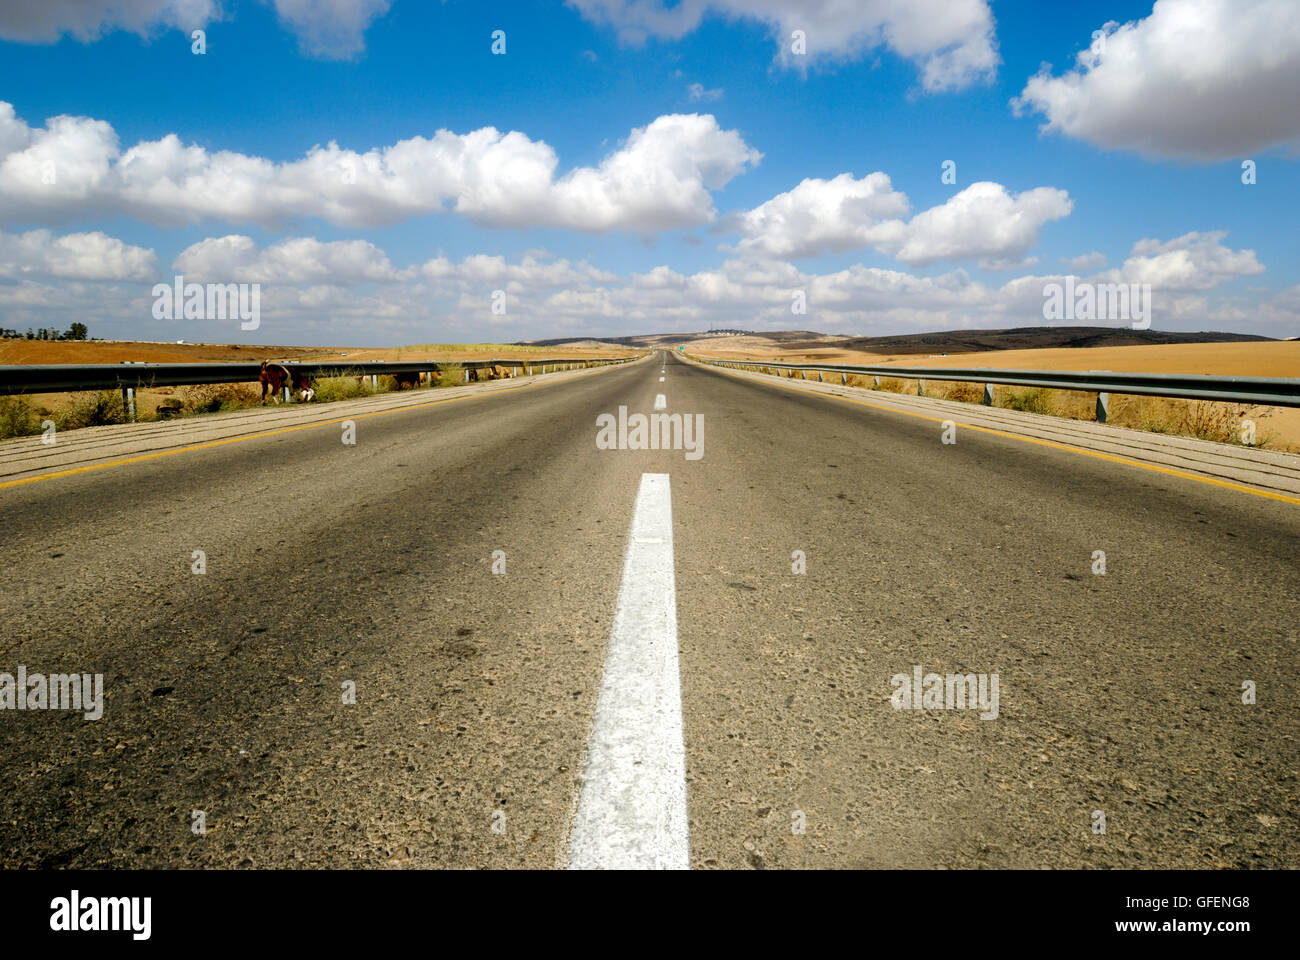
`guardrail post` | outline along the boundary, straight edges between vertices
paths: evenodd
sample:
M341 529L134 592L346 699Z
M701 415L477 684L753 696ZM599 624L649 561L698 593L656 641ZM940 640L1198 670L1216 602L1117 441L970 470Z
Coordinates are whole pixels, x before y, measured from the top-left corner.
M823 372L822 371L818 371L819 382L824 382Z
M378 374L371 374L371 382L372 390L377 391L378 385Z
M924 396L925 383L925 379L918 379L918 391L917 395L920 397Z
M519 368L517 365L512 367L512 378L518 377L519 373Z
M1100 423L1107 423L1110 394L1105 392L1099 392L1097 396L1096 409L1096 421Z
M470 378L470 369L472 369L468 366L464 368L464 382L469 382Z
M283 402L287 404L290 400L290 388L287 383L282 386L282 398Z
M127 422L136 422L135 390L134 387L122 386L122 392L124 412Z
M847 374L841 371L841 381L842 385L847 385Z
M873 377L873 388L878 389L880 385L880 379L878 375Z
M992 385L987 382L984 386L983 404L989 406L993 406L993 400Z

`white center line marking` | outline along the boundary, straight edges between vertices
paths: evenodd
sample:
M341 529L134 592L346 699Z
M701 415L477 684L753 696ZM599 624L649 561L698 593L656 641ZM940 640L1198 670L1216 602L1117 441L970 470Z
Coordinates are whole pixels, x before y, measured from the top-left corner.
M665 378L666 377L662 376L659 378L659 382L665 382Z
M675 596L670 481L669 474L646 474L641 478L589 749L579 806L570 841L568 864L569 869L689 869L689 841Z
M657 394L654 404L654 410L661 410L666 409L666 396L663 394Z

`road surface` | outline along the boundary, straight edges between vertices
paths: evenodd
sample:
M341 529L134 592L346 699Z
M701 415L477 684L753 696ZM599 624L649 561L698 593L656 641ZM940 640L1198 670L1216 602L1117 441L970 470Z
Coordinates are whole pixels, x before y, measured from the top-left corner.
M356 420L353 446L334 422L0 489L0 671L103 674L103 717L53 710L0 710L0 849L5 867L561 867L617 864L706 868L891 867L1294 867L1300 858L1297 644L1300 639L1300 509L1295 504L962 427L946 445L938 423L658 356L642 362L457 402L407 407ZM661 394L665 413L703 416L703 452L597 448L598 416L652 412ZM997 709L895 709L897 682L920 672L998 677Z

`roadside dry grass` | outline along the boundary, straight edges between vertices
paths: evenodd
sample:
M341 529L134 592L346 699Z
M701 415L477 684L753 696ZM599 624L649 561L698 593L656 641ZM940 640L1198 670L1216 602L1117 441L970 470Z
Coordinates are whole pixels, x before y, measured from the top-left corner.
M40 434L44 420L52 420L59 431L88 426L127 422L120 391L91 392L35 395L0 395L0 439ZM260 384L252 383L232 383L173 388L141 388L136 395L136 422L146 422L257 407L261 402ZM391 375L379 376L377 389L372 386L369 376L343 375L341 369L312 380L316 402L331 402L354 399L397 390L397 380ZM466 383L463 363L440 360L438 364L440 376L434 383L435 389L462 386Z
M67 403L56 411L41 411L43 417L49 417L60 431L125 422L125 412L121 393L113 390L72 393Z
M41 431L40 420L35 407L25 396L0 396L0 439L35 434Z
M1112 394L1107 422L1117 426L1151 432L1289 452L1300 452L1300 444L1289 440L1270 428L1269 420L1285 409L1259 405ZM1084 421L1096 421L1096 396L1095 392L995 385L992 390L993 406ZM984 385L980 382L925 380L926 397L983 405ZM881 377L876 387L872 375L849 375L845 378L848 386L891 393L916 394L919 383L914 379ZM786 376L778 367L763 367L764 372ZM818 379L795 370L793 376L813 380Z
M1035 369L1294 377L1300 369L1300 341L1277 341L997 350L924 357L916 354L882 355L860 350L820 349L791 352L790 344L741 346L740 339L712 344L702 355L727 360L837 363L887 366L893 362L931 367L990 367L996 369ZM1255 422L1255 446L1300 454L1300 408L1256 406L1147 397L1112 395L1108 421L1121 427L1241 444L1246 420ZM1012 387L994 387L994 405L1082 420L1095 420L1095 393ZM983 385L926 379L925 395L981 404ZM916 393L917 381L882 378L879 390L891 392ZM848 385L871 389L872 377L850 375Z
M260 387L256 388L249 383L203 385L181 388L178 398L181 403L180 414L200 414L220 412L257 405L260 401Z
M1112 395L1107 423L1121 427L1232 444L1300 453L1300 445L1285 443L1266 427L1268 418L1277 412L1277 408L1220 402L1126 395ZM994 406L1021 411L1085 421L1096 421L1096 393L1033 387L993 387ZM952 381L926 380L925 396L965 403L983 404L983 384ZM881 391L915 393L916 381L881 379ZM1254 442L1248 443L1247 421L1255 424ZM857 379L869 388L871 379L850 377L850 383Z
M464 367L458 363L443 362L439 366L439 376L435 383L435 388L446 388L461 385L464 381Z

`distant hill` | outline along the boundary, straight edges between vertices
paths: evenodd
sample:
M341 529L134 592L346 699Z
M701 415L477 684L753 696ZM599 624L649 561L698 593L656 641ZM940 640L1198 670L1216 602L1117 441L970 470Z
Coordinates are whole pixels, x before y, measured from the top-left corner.
M717 336L708 332L652 334L622 337L573 339L565 338L524 342L534 346L564 346L610 344L642 348L667 347L701 341L739 346L739 342L779 344L790 350L833 348L877 353L916 354L981 352L995 350L1104 347L1159 344L1265 341L1274 339L1264 336L1223 332L1187 332L1156 330L1135 330L1126 327L1041 326L985 330L959 330L875 337L846 337L807 331L764 331L751 333L742 338Z
M1220 332L1187 332L1107 327L1027 327L990 330L963 330L884 337L849 338L836 343L843 348L895 353L931 353L937 349L951 353L1014 349L1078 348L1191 343L1265 341L1273 339L1265 336Z

